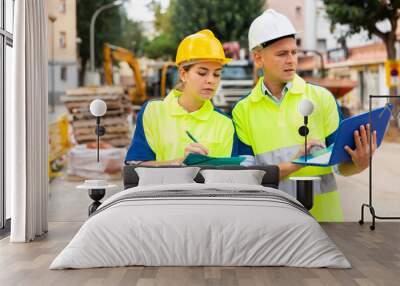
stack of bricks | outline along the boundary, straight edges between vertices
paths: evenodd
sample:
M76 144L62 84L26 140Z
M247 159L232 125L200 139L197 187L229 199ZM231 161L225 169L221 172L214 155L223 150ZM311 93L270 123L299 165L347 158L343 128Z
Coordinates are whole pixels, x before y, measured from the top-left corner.
M130 144L131 140L130 128L128 120L128 115L132 110L129 100L122 87L114 86L103 86L99 87L82 87L68 90L65 96L61 98L69 112L71 116L71 124L75 141L79 144L84 144L96 142L96 133L95 135L96 119L90 112L89 107L91 102L95 99L101 99L107 104L107 112L101 119L101 124L106 130L105 134L101 138L101 142L108 143L114 147L126 147Z

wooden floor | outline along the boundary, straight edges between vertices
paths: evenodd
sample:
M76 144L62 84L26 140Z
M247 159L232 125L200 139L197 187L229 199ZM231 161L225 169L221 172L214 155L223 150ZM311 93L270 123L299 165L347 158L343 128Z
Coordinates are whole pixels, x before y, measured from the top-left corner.
M348 270L332 269L311 269L280 267L132 267L77 270L48 270L49 264L68 242L80 227L81 223L65 223L59 222L50 224L50 230L48 234L31 243L25 244L10 244L7 238L0 241L0 285L4 286L31 285L66 285L70 286L81 285L165 285L169 286L188 285L247 285L251 286L272 285L380 285L385 286L400 285L400 222L378 222L376 231L370 231L368 225L361 226L356 223L342 223L322 224L331 239L335 242L352 264L353 268Z

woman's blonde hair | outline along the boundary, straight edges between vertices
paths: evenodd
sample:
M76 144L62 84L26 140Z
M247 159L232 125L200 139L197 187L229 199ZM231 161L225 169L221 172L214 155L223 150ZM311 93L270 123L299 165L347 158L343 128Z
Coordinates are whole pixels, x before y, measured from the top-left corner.
M184 88L185 84L185 82L183 82L179 77L179 79L178 83L174 86L174 89L179 91L182 92ZM187 72L191 69L191 66L192 68L194 64L190 64L188 65L181 65L178 67L178 71L181 67L182 68Z

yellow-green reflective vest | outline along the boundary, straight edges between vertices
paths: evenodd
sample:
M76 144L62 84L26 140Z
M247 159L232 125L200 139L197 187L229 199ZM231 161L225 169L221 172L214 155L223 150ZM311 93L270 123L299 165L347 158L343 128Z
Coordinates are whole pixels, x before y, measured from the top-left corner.
M129 148L125 161L151 161L149 160L164 161L175 160L184 156L185 147L193 141L186 132L187 131L201 144L208 148L209 152L209 156L218 157L237 156L237 140L233 122L228 116L215 108L209 100L205 101L203 105L199 110L189 113L178 103L178 97L182 94L176 90L172 90L164 100L157 100L149 101L141 110L138 115L136 127L132 142Z
M321 87L306 83L303 79L295 75L290 88L279 105L270 98L262 93L263 76L258 82L250 94L239 101L235 106L232 113L239 141L239 155L253 153L257 164L278 164L284 162L290 162L298 151L300 147L304 146L304 138L298 132L299 127L303 125L305 119L298 111L298 104L303 99L310 99L314 105L314 110L308 120L309 133L308 138L324 142L328 138L332 138L339 124L339 115L335 99L329 91ZM331 167L305 167L289 175L293 176L321 176L321 184L316 183L314 187L314 206L311 212L319 221L342 221L342 212L336 183ZM280 182L280 189L295 197L295 183L286 178Z

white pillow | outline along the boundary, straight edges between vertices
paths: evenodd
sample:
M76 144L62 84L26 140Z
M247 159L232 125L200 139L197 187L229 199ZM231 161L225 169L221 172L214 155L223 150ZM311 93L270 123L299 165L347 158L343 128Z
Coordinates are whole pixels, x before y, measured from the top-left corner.
M209 169L201 170L200 172L204 178L206 183L231 183L242 184L257 185L261 185L264 176L266 172L262 170L251 170L253 169L246 170L229 170Z
M161 185L170 184L174 184L195 183L193 179L195 178L200 169L199 167L194 167L172 168L155 168L139 167L134 169L138 175L139 179L138 186Z

